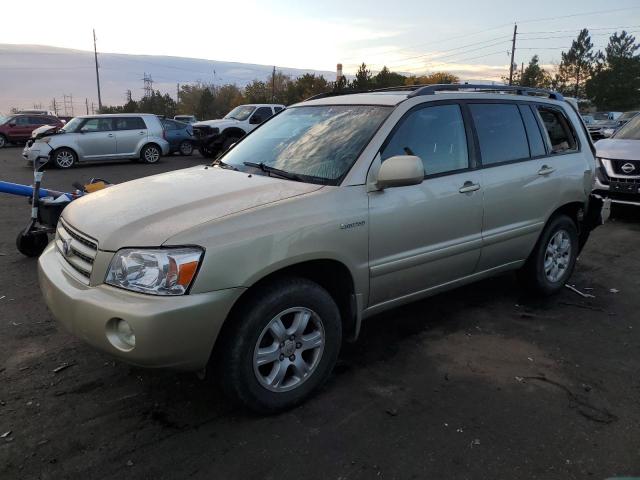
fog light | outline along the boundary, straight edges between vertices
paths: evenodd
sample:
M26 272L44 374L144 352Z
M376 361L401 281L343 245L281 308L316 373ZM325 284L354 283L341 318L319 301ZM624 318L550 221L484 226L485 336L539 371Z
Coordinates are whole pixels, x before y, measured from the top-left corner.
M136 340L134 332L130 324L125 320L117 318L111 318L107 324L107 337L112 345L121 350L129 351L135 347Z

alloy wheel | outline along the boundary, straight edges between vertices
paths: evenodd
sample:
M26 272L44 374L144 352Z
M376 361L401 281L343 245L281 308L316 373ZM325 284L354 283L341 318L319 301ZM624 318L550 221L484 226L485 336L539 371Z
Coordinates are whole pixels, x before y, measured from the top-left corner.
M564 230L558 230L551 238L546 248L544 260L544 270L546 278L553 283L558 282L564 275L569 267L572 252L571 248L571 240L568 232Z
M154 163L158 161L160 157L160 153L157 148L153 147L149 147L145 150L144 155L145 161L149 163Z
M73 154L70 152L65 150L57 153L55 161L57 166L60 168L68 168L72 166L75 160Z
M254 348L253 367L256 378L263 387L271 391L280 393L292 390L298 387L312 375L320 362L324 350L325 338L324 326L320 317L313 311L304 307L294 307L283 311L274 317L263 330Z

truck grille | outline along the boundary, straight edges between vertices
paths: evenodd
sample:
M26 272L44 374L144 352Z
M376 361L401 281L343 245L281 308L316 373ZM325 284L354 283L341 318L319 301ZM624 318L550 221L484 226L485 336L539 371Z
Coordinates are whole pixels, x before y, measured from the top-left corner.
M70 267L79 274L79 279L89 285L89 280L98 248L97 242L76 230L60 219L57 225L55 240L56 248Z
M640 161L634 161L611 159L611 165L614 173L618 175L635 176L640 176ZM626 164L629 171L624 171L623 168ZM634 168L632 170L630 166Z

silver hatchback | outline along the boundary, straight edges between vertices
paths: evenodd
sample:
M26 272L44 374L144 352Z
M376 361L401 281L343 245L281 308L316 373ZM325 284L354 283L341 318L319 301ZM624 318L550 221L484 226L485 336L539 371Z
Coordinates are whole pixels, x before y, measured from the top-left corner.
M31 162L44 158L52 161L57 168L69 168L78 162L117 159L139 159L147 163L156 163L161 156L169 153L169 144L164 137L164 129L157 116L150 114L116 114L114 115L99 115L75 117L60 129L43 127L34 131L32 139L28 142L23 151L23 157Z

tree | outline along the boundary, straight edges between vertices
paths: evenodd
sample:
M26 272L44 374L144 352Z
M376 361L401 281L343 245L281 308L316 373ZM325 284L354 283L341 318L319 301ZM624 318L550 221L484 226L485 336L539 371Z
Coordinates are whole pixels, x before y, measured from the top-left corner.
M212 92L210 87L205 87L202 91L198 100L198 104L195 111L195 114L198 118L203 120L208 119L212 119L216 118L214 115L214 102L215 98Z
M549 88L551 85L551 77L546 70L539 65L539 59L538 55L534 55L531 59L527 67L523 71L521 75L518 75L514 84L522 86L537 88Z
M360 66L353 80L350 85L352 89L358 91L362 91L369 90L372 86L372 75L371 71L367 67L364 61Z
M636 42L634 37L623 31L620 35L616 33L610 37L609 42L605 50L606 54L601 56L604 60L591 77L586 83L586 93L599 109L622 110L634 109L640 107L640 56L635 53L640 47Z
M401 86L405 84L406 77L398 73L390 71L385 65L373 78L373 82L376 88L384 88L397 86Z
M444 84L448 84L459 83L460 79L455 75L445 72L434 72L434 73L421 76L417 76L413 75L406 78L405 83L407 85L421 85Z
M255 79L249 84L245 86L244 92L244 96L247 102L252 103L268 103L267 92L267 87L265 82Z
M562 52L561 56L562 58L559 68L557 82L562 92L571 94L577 98L584 95L585 88L585 84L591 75L597 61L598 57L593 51L593 44L587 29L582 29L579 34L576 40L573 41L571 47L568 52Z

